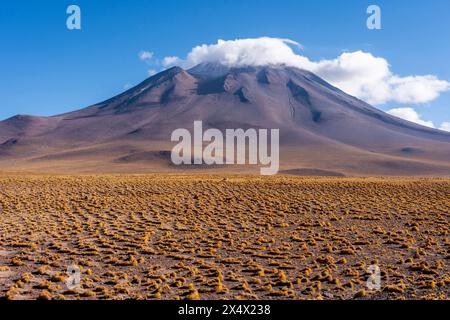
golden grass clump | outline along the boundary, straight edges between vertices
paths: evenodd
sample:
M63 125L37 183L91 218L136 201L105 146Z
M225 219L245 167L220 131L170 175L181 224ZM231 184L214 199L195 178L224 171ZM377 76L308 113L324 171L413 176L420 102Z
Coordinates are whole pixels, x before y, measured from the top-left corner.
M39 300L52 300L52 295L47 291L45 290L41 292L37 298Z
M448 229L450 180L446 179L378 178L328 178L270 177L195 175L92 175L76 176L4 175L0 176L1 231L0 270L0 298L103 299L342 299L371 297L448 299L449 274L448 269L450 237ZM380 267L383 292L378 295L364 287L370 273L368 269L372 264ZM69 264L78 266L81 272L81 289L68 290L65 283Z

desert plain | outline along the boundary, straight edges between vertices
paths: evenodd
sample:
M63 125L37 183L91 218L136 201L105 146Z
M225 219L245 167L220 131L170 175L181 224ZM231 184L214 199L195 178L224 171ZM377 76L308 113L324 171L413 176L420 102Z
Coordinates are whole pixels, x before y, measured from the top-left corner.
M2 173L0 179L0 299L448 299L450 280L450 238L449 231L450 209L450 180L430 178L368 178L217 175L182 174L110 175L39 175ZM79 287L70 289L67 285L68 266L78 266L81 273ZM379 288L366 286L373 266L379 267Z

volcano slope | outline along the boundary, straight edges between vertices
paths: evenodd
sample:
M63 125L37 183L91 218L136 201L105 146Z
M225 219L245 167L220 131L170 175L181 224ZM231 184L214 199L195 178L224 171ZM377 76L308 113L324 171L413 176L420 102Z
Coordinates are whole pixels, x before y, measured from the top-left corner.
M0 166L2 170L75 173L154 172L180 172L187 168L171 166L170 152L174 144L170 140L171 132L178 128L192 129L194 120L202 120L205 128L231 129L244 128L280 128L280 167L288 173L302 175L304 171L310 175L420 175L450 176L450 133L423 127L391 116L337 89L310 72L290 67L278 66L231 68L208 64L203 64L186 71L176 66L151 77L135 87L111 99L84 109L51 117L41 117L20 115L0 122ZM258 172L257 168L249 166L210 168L208 172ZM197 170L204 170L206 166L200 166Z

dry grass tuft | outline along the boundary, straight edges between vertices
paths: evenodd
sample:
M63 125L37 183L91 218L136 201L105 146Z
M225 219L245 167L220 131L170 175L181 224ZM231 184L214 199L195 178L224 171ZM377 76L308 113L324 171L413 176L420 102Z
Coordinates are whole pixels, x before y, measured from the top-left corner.
M109 176L26 176L2 175L0 181L0 295L8 299L286 299L368 299L401 298L448 299L449 273L450 220L449 179L355 178L313 178L229 176L225 179L221 176L127 175ZM67 290L65 283L69 265L79 265L81 272L81 290ZM377 264L381 269L382 291L367 290L368 266Z

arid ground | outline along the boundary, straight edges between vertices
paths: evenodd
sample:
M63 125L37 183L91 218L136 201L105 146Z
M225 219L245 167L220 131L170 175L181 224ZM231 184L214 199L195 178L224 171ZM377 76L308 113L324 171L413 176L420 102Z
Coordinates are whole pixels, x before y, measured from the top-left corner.
M14 175L2 174L0 180L0 297L10 299L252 299L385 299L408 298L448 299L450 280L450 237L449 232L450 210L450 179L366 178L320 178L235 176L153 175L59 176L43 175ZM81 288L69 290L66 285L67 267L75 264L81 268ZM366 284L371 264L381 269L381 290L370 290Z

